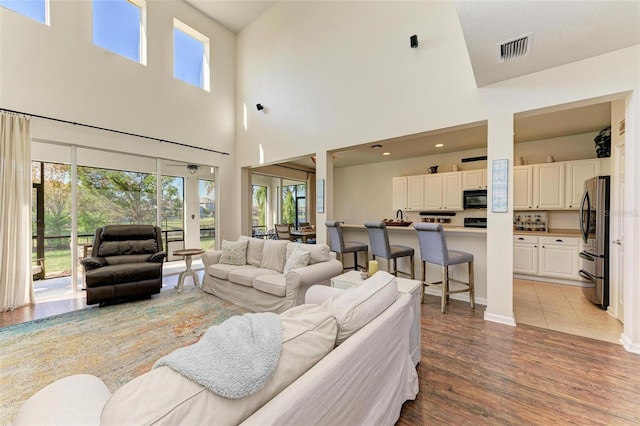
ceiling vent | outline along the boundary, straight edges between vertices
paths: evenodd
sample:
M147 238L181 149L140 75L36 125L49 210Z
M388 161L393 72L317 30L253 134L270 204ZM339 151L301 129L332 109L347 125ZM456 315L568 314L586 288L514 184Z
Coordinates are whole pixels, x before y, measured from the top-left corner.
M530 52L532 41L532 32L504 42L498 43L498 62L501 63L507 61L509 61L528 55Z

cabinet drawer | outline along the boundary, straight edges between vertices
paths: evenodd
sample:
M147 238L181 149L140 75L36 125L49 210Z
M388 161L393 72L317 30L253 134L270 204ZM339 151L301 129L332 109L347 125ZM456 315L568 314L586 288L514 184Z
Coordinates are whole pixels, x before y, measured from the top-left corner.
M538 237L536 236L522 235L514 235L513 238L513 242L516 243L522 243L537 244L538 242Z
M539 243L542 245L549 245L570 246L579 246L579 238L575 237L554 237L547 236L543 237L539 237Z

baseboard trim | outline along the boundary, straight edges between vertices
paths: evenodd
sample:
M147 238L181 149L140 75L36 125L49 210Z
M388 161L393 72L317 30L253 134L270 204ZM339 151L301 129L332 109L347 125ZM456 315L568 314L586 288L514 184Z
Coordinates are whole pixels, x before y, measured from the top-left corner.
M588 283L560 278L547 277L543 276L533 275L526 275L514 273L513 278L517 279L557 284L569 285L581 287L587 287Z
M640 344L637 344L633 343L624 333L620 335L620 340L624 348L629 352L637 354L640 354Z
M500 315L490 313L486 311L485 310L484 316L484 320L494 322L510 326L516 326L516 323L515 318L512 313L511 317Z

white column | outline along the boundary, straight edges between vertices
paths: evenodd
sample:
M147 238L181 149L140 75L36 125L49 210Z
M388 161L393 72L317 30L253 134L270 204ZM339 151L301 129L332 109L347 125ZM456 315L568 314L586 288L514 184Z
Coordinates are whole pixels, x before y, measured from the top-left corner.
M624 326L621 340L626 350L632 352L640 354L640 265L640 238L633 238L640 235L640 196L633 188L640 188L640 174L637 170L637 165L640 161L640 123L638 119L640 112L640 97L637 91L626 97L625 120L625 162L624 223L625 232L623 278Z
M333 158L332 154L326 151L319 151L316 156L316 200L318 201L321 196L323 199L323 212L318 212L320 204L316 202L316 239L317 243L328 244L328 238L325 225L326 219L333 217ZM323 198L320 192L323 191ZM322 184L323 188L318 187Z
M487 209L487 306L484 316L485 320L511 325L515 325L515 319L513 311L513 245L513 213L512 209L513 201L513 114L505 112L498 112L495 116L491 116L488 122L488 187L489 205ZM507 159L509 164L508 191L508 208L506 213L494 213L491 208L492 190L493 161L498 159Z

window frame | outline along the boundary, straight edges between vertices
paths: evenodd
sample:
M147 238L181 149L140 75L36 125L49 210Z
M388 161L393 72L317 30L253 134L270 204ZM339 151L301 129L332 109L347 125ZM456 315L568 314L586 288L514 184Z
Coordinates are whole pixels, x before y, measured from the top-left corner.
M200 86L195 86L210 93L210 78L211 72L210 49L210 38L185 23L174 17L173 20L173 30L172 34L173 38L173 65L174 69L173 74L174 79L193 85L191 82L182 79L176 76L175 70L176 66L176 55L175 34L175 30L178 30L187 35L202 43L203 45L202 72Z
M106 50L119 56L145 66L147 65L147 34L146 30L147 24L147 5L146 0L123 0L141 9L140 10L139 30L138 49L138 60L136 60L112 49L95 43L94 34L95 30L94 25L95 20L94 11L94 5L96 0L92 0L92 45Z

